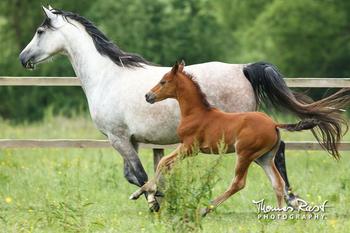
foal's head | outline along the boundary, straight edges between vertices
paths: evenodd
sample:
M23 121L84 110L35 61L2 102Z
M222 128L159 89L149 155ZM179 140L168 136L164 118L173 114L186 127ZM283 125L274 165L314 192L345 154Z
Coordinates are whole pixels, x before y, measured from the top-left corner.
M159 101L169 98L175 98L176 96L176 77L183 72L184 67L185 65L184 61L181 61L181 63L176 62L175 64L169 72L165 74L158 84L154 87L145 95L146 99L146 101L152 104Z

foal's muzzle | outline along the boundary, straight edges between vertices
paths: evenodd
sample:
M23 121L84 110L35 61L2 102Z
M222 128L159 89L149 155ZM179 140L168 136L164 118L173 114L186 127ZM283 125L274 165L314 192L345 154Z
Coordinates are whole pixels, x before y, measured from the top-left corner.
M156 95L152 92L148 92L145 96L147 102L152 104L155 103L156 99Z

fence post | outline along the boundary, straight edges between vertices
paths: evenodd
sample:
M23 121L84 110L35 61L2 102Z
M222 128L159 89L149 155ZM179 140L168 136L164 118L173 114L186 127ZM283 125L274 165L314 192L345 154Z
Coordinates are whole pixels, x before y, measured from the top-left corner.
M154 167L154 171L156 171L157 166L160 160L164 155L164 149L157 148L153 148L153 155Z

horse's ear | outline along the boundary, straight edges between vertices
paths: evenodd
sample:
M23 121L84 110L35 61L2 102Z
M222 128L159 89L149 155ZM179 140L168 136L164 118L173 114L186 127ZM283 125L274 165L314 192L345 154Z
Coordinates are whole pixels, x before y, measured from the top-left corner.
M47 18L51 19L55 17L56 15L53 13L48 9L43 6L42 7L42 8Z
M174 74L176 74L179 68L179 64L178 61L176 61L172 68L171 72Z
M183 70L185 66L185 62L183 59L179 65L178 70L178 71L183 72Z

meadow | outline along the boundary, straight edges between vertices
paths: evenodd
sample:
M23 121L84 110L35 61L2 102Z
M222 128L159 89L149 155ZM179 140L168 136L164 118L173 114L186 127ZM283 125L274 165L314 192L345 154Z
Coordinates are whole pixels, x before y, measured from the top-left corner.
M0 153L0 232L144 232L166 232L177 231L163 215L162 211L158 213L150 213L144 198L134 201L128 200L129 195L137 188L123 178L123 163L121 157L112 149L2 149ZM258 220L255 206L251 201L265 199L267 204L275 206L276 202L273 190L262 169L254 164L250 167L246 188L232 197L212 213L202 220L201 232L348 232L350 228L350 172L350 152L342 152L343 158L338 162L321 151L287 151L287 163L289 179L295 192L310 203L319 204L328 199L330 208L326 208L327 220ZM77 117L69 118L47 116L42 122L14 125L6 121L0 120L0 138L105 138L95 129L89 117ZM235 161L235 155L226 155L221 158L216 175L220 178L213 190L214 197L226 189L232 178ZM200 171L209 169L216 156L201 155L189 160L192 167L191 172L194 176ZM141 149L140 155L149 176L153 176L153 162L151 150ZM282 133L284 140L313 140L312 135L308 133ZM350 140L349 133L345 139Z

